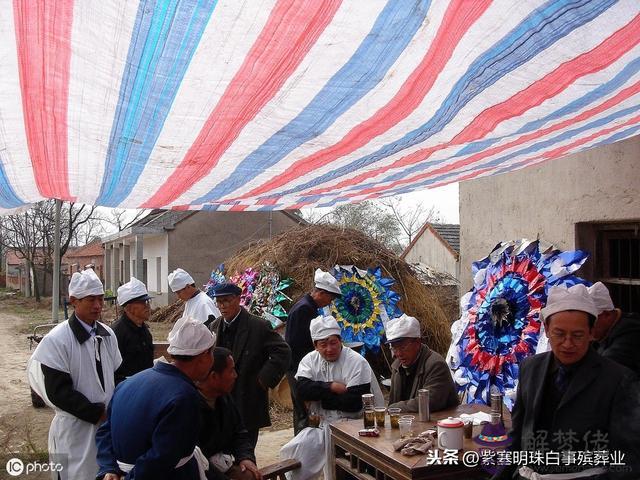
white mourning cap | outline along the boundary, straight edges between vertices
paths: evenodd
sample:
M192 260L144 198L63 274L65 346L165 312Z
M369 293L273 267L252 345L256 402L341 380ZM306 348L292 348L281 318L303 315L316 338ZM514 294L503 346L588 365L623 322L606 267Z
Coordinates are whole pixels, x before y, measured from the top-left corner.
M184 288L189 285L194 284L195 282L191 275L181 268L177 268L168 275L168 281L172 292L176 292Z
M326 339L330 336L335 335L341 336L341 329L335 318L332 315L326 316L321 315L310 321L310 333L313 341Z
M568 288L562 285L550 287L545 308L541 308L541 316L544 321L554 314L559 312L573 310L583 311L597 318L598 311L592 299L586 286L582 284L577 284Z
M93 269L88 269L81 272L75 272L70 281L68 289L69 295L79 299L89 296L105 295L102 283L96 274Z
M339 295L341 295L340 285L336 279L328 272L326 272L318 268L315 272L314 279L314 283L316 288L320 289Z
M181 317L176 323L168 335L169 346L167 352L172 355L196 356L206 351L215 345L215 335L200 321L191 317Z
M404 314L397 318L389 320L386 325L386 333L387 343L388 343L405 338L421 338L420 325L416 318Z
M610 311L615 309L614 305L611 299L609 292L607 288L602 282L597 282L590 287L588 287L588 291L592 299L599 314L606 311Z
M132 276L131 280L118 288L117 293L117 300L119 305L122 306L128 302L135 299L143 300L147 300L151 298L144 283Z

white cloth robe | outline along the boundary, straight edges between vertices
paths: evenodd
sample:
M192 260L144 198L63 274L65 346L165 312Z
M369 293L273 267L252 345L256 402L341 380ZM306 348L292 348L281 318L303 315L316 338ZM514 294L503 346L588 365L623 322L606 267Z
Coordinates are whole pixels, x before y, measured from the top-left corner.
M108 336L102 336L102 343L100 347L101 361L105 387L101 385L96 368L96 337L92 337L80 344L73 333L67 321L57 326L42 339L29 361L27 367L30 385L56 412L49 430L48 447L50 456L59 454L68 456L68 465L60 474L61 480L93 479L97 475L98 469L96 458L97 450L95 440L97 426L82 420L54 406L46 395L41 364L71 375L73 388L83 394L91 403L103 403L106 407L111 399L114 389L114 373L122 361L114 332L107 325L99 324L109 332ZM53 462L55 457L50 457Z
M216 302L205 293L201 292L196 295L185 302L183 317L191 317L205 323L208 319L209 315L213 315L217 319L221 314L215 303Z
M319 413L322 419L320 428L307 427L281 448L279 457L283 460L293 458L301 462L300 468L286 474L288 480L306 480L316 478L323 472L325 480L332 480L334 476L334 469L328 460L331 458L330 423L343 419L360 418L361 412L348 412L323 409L320 401L313 401L310 408ZM331 382L340 382L349 387L370 383L376 406L384 406L384 398L374 373L366 359L356 352L347 347L343 347L339 358L334 362L328 362L316 351L309 352L301 361L296 374L296 379L303 377L314 381Z

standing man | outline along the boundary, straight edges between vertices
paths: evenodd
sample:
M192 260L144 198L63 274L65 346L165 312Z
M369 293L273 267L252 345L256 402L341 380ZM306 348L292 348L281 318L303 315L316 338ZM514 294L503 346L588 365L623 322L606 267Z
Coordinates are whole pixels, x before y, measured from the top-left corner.
M118 480L125 474L125 479L184 480L198 480L205 468L199 466L198 455L194 453L200 428L200 395L194 383L205 380L213 364L212 350L216 339L199 320L183 316L177 321L168 337L170 344L167 351L172 357L173 363L158 362L153 368L142 371L119 385L109 406L107 421L98 429L95 439L97 445L99 470L98 478L106 480Z
M130 281L119 287L117 291L117 302L123 309L121 316L113 325L113 330L117 338L119 350L122 356L122 363L116 372L116 384L137 373L153 366L153 343L152 336L146 323L150 316L150 297L144 283L132 276Z
M208 327L214 319L220 316L220 312L215 303L208 295L197 288L193 279L189 273L179 267L168 275L168 280L171 290L185 303L183 317L189 317L198 319Z
M598 311L597 318L593 330L594 341L598 342L597 350L599 354L625 366L640 376L640 318L625 314L619 309L614 306L606 286L602 282L597 282L587 289Z
M241 289L237 285L230 283L224 283L216 286L213 293L222 315L211 324L211 328L216 334L218 341L217 345L232 351L239 377L231 394L241 413L249 434L252 446L256 445L260 428L270 425L268 392L268 388L274 388L279 382L288 368L291 358L291 353L289 347L279 334L273 330L270 322L249 313L240 304Z
M329 423L342 418L358 418L362 413L362 394L375 393L377 405L383 405L384 399L372 370L366 359L352 349L343 347L340 327L333 316L318 316L311 322L310 333L315 350L307 354L300 363L296 375L299 399L308 403L310 411L313 411L324 420L319 428L307 427L281 448L280 457L298 459L302 465L300 469L291 472L292 479L301 479L316 478L322 471L326 480L332 480L334 471L330 461L330 436Z
M620 419L628 417L629 410L625 400L631 400L627 389L631 384L632 373L624 367L600 355L590 346L597 310L586 286L579 284L567 288L562 286L550 287L547 304L541 312L552 351L535 355L524 360L521 365L516 400L512 414L511 449L515 451L559 452L568 451L621 450L630 461L622 438L635 438L632 432L638 421L623 426L618 423ZM605 478L607 468L587 466L583 463L568 465L563 462L559 465L530 465L517 469L521 478L530 479L546 474L567 474L561 478ZM497 478L512 478L516 465L499 472ZM637 472L629 478L637 478Z
M234 387L237 375L231 351L222 347L215 347L214 352L214 363L207 379L199 384L199 388L203 396L202 403L202 426L199 445L205 457L209 458L210 468L207 476L209 480L261 480L262 476L257 467L254 447L251 443L240 413L237 408L230 394Z
M404 314L400 317L387 322L386 335L392 353L396 359L392 365L391 386L389 400L389 407L401 408L403 412L418 412L418 389L429 389L429 403L431 413L455 406L459 403L454 383L448 366L442 356L421 343L421 335L419 321L415 318Z
M31 387L52 405L56 411L49 430L48 450L52 462L61 462L57 455L66 456L68 463L59 476L59 480L70 480L95 478L98 468L96 461L96 448L94 439L98 426L106 417L106 409L114 390L114 373L122 361L114 333L110 328L99 322L103 306L104 292L102 284L92 268L73 274L69 287L70 302L74 308L74 312L69 319L58 325L42 339L31 358L29 368L31 373L35 367L36 375L30 377ZM37 366L40 366L42 375L38 375Z
M340 286L336 279L329 273L318 268L315 272L314 281L315 287L311 293L305 295L292 306L289 312L286 327L285 339L292 351L292 360L287 375L293 406L293 422L295 434L307 426L307 416L305 407L296 394L296 383L295 376L301 359L308 353L314 350L309 328L312 320L318 316L319 310L331 304L341 293Z

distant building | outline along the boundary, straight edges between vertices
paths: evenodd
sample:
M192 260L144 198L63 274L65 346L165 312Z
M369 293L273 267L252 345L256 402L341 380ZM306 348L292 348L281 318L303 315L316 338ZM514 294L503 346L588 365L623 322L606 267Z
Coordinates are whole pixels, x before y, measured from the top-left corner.
M425 224L400 256L409 264L421 264L426 265L437 272L442 272L447 274L457 280L459 279L460 267L459 261L460 253L460 225L454 224L445 224L425 223Z
M70 276L75 272L79 272L90 266L91 266L101 280L104 282L104 248L100 239L99 239L80 247L76 248L71 252L65 255L68 271L64 272Z
M486 256L500 241L527 238L539 238L564 250L581 249L590 252L590 258L577 274L591 281L603 281L609 288L615 305L629 312L640 312L640 137L635 136L623 141L595 148L563 158L506 174L484 177L460 183L461 265L461 280L463 291L472 287L471 263Z
M143 281L154 298L152 302L153 307L164 306L175 301L176 297L168 288L167 275L176 268L183 268L193 276L197 286L201 287L208 281L211 271L243 247L256 240L278 234L305 221L294 213L283 211L229 212L153 210L150 214L122 232L103 239L104 251L105 287L115 294L119 285L127 282L132 275Z

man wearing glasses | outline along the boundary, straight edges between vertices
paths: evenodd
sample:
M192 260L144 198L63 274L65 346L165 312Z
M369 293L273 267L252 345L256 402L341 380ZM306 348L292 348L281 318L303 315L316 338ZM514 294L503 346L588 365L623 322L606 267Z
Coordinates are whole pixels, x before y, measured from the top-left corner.
M214 288L213 296L222 315L209 326L217 338L217 346L231 350L234 359L238 377L231 394L242 415L252 446L256 445L260 428L270 425L268 389L276 387L288 369L291 358L291 350L280 334L273 330L270 322L250 313L240 305L242 289L232 283L222 283Z
M550 288L546 307L541 312L552 351L530 357L521 364L517 397L512 416L511 449L515 451L559 452L568 451L626 451L621 437L629 435L631 427L615 424L626 416L629 406L625 401L633 374L627 369L599 355L590 345L597 309L585 286L580 284L568 288L560 286ZM519 468L516 477L512 476L516 467L507 468L500 474L499 478L546 478L579 478L565 474L577 475L581 478L602 478L607 472L604 467L561 464L559 465L531 465Z
M119 287L117 291L117 302L123 309L121 316L112 326L118 342L118 347L123 359L122 363L116 372L116 384L137 373L153 366L153 343L152 336L146 323L150 316L150 297L144 283L132 276L130 281Z
M391 386L389 401L389 407L401 408L403 412L418 412L418 389L429 389L429 405L432 412L446 409L459 404L454 383L449 369L443 357L430 349L421 342L420 326L417 319L403 314L401 317L388 321L386 329L386 337L395 360L392 365Z

